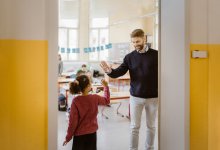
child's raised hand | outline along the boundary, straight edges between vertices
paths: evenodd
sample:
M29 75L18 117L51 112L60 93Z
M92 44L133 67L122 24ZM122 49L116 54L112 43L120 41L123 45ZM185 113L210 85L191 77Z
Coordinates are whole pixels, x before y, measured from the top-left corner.
M101 82L101 83L104 87L108 86L108 82L106 80L102 79Z
M63 146L64 146L69 142L65 141L63 142Z

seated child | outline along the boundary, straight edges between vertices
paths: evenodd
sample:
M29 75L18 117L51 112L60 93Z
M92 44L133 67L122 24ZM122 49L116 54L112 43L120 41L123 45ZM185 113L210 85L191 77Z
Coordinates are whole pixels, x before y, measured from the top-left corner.
M79 70L77 71L76 76L77 77L81 75L87 75L91 81L92 83L93 81L92 76L93 78L91 71L87 68L86 64L83 64Z
M96 142L97 141L96 136L96 132L98 128L97 118L98 110L98 105L106 105L110 103L110 94L108 84L105 80L100 81L104 87L104 96L100 96L96 94L88 94L91 90L91 83L89 77L86 75L81 75L77 77L75 81L70 83L70 93L73 94L80 94L74 98L71 105L70 115L69 120L69 124L65 141L63 142L63 146L65 146L73 137L73 141L72 150L95 150L97 149Z

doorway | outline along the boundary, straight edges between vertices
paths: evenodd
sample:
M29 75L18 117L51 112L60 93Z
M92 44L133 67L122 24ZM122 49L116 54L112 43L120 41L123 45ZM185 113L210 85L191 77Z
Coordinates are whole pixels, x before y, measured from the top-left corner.
M63 71L65 75L69 75L70 78L75 76L77 71L82 64L86 64L90 69L99 71L101 75L103 74L99 66L99 61L104 60L114 64L120 64L125 56L134 49L130 43L130 37L129 35L132 30L136 28L141 28L144 30L147 37L147 43L149 47L158 50L159 17L159 2L154 0L148 1L149 0L127 1L110 1L92 0L88 1L68 0L59 0L59 50L58 52L61 56L64 64ZM60 115L63 121L66 123L65 113L58 112L58 120ZM64 138L62 134L61 137L58 130L58 140ZM129 120L125 120L125 125L129 126ZM61 142L58 141L58 150L60 146ZM130 90L125 86L124 90ZM127 8L125 12L124 6ZM145 123L141 126L145 127ZM58 124L58 129L59 131L59 122ZM130 140L127 138L126 142ZM142 143L143 146L143 141L139 141ZM158 140L156 142L158 146ZM124 145L129 146L126 143ZM144 128L140 130L145 130ZM158 136L155 137L158 139Z

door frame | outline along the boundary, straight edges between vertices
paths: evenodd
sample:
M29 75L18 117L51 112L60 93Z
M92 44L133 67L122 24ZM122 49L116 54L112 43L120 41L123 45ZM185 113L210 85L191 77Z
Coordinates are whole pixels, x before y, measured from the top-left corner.
M189 50L188 9L188 0L160 0L160 20L159 59L159 97L160 101L159 112L159 150L165 150L175 149L182 150L189 150L189 57ZM57 108L58 104L57 87L57 67L58 59L57 61L58 41L58 1L50 0L46 0L46 18L48 46L48 150L56 150L57 146L58 134L57 130L58 112Z

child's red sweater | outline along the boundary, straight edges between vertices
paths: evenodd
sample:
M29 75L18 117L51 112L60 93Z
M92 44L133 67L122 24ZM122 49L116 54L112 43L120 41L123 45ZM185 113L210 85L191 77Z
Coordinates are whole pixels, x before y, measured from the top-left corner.
M98 109L98 105L106 105L110 103L110 98L109 87L104 87L104 95L103 97L96 94L91 94L84 96L78 96L73 99L71 106L70 114L69 119L69 124L66 137L66 141L69 142L72 138L74 136L83 135L93 133L97 131L98 127L97 119Z

